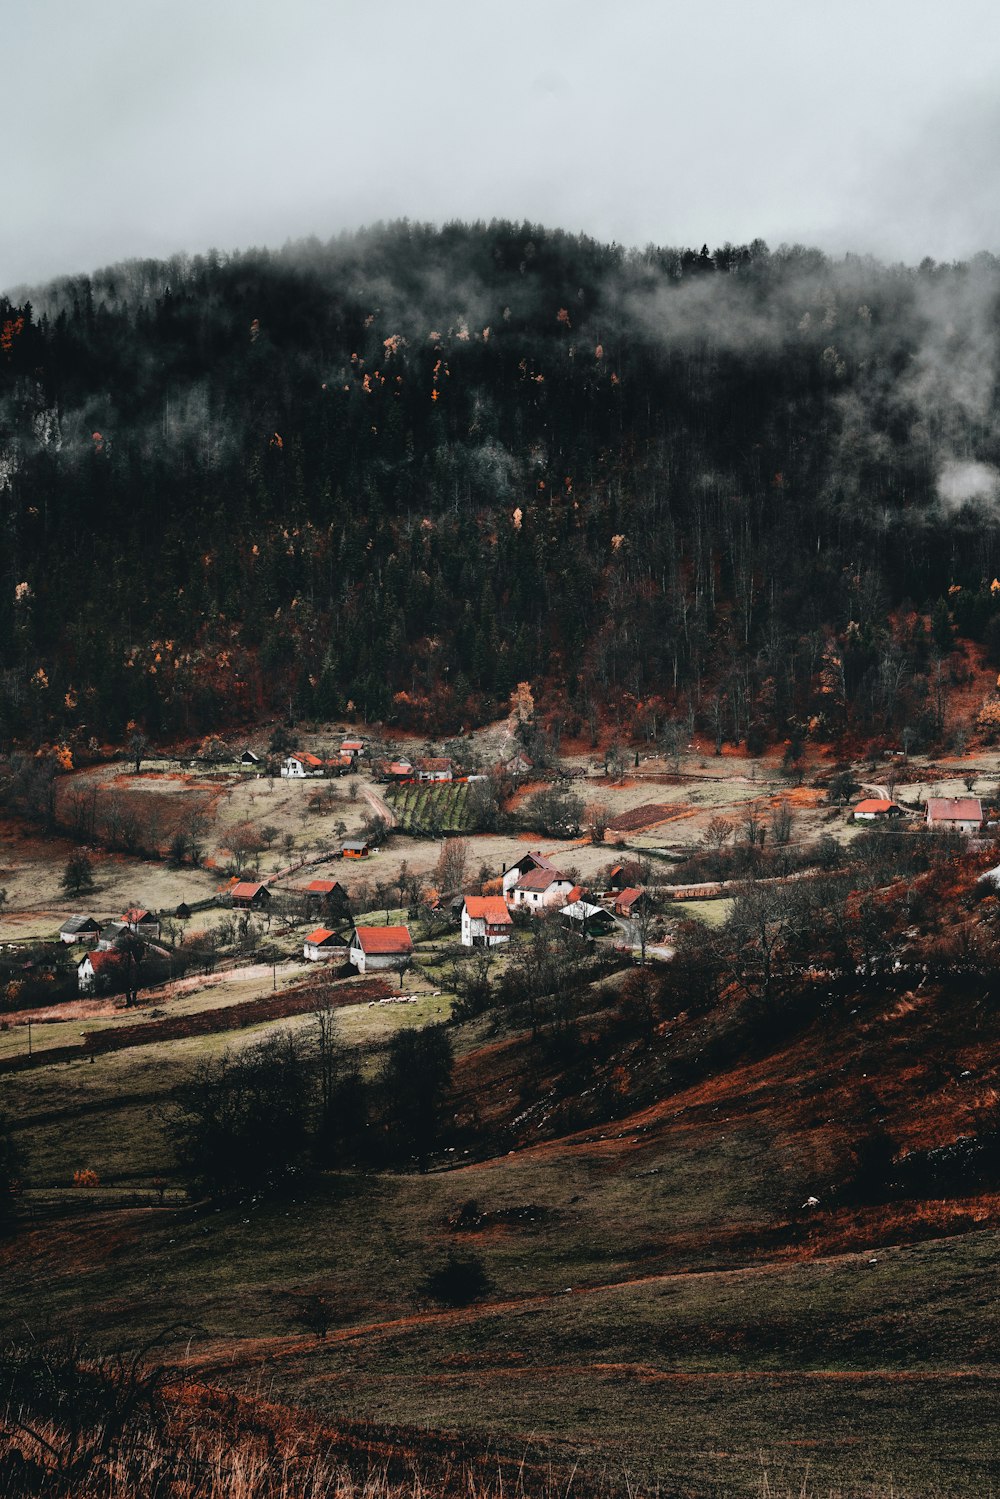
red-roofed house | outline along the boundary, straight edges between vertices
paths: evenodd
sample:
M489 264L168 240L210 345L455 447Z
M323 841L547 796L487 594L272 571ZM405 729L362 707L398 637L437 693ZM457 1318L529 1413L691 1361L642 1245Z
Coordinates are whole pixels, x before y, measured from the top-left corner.
M544 856L539 852L533 851L525 854L503 872L503 896L509 900L514 887L523 876L534 870L542 869L555 872L555 866Z
M270 892L264 883L241 881L232 887L230 894L232 906L243 909L257 909L269 903L271 898Z
M361 974L371 970L400 968L407 964L413 953L412 939L406 926L359 926L354 929L350 945L350 962Z
M111 983L123 962L122 955L113 950L88 952L77 965L78 981L78 991L82 994L95 992L99 986L103 987Z
M956 831L972 835L980 830L983 820L983 813L980 799L973 797L956 797L954 798L928 798L926 805L926 822L929 828L945 831Z
M465 896L461 916L461 943L467 947L484 946L489 947L499 945L510 940L513 922L505 901L501 896Z
M853 812L854 818L858 820L880 820L902 815L902 809L888 798L866 798L856 805Z
M335 932L325 927L318 927L305 938L303 955L306 960L314 962L336 960L348 962L348 945L344 938Z
M357 758L362 752L364 748L364 743L362 739L354 737L350 737L343 740L340 753L352 760Z
M417 760L415 769L416 777L420 781L443 782L450 782L453 778L452 762L449 758L441 757L425 757Z
M534 869L523 875L513 887L507 899L516 908L536 913L565 904L574 886L572 881L556 870L550 869Z
M158 940L160 933L160 921L153 913L133 906L124 912L121 919L122 924L143 937L154 941Z
M280 772L281 778L303 778L321 776L324 768L324 763L319 757L307 752L297 752L287 756L282 762Z

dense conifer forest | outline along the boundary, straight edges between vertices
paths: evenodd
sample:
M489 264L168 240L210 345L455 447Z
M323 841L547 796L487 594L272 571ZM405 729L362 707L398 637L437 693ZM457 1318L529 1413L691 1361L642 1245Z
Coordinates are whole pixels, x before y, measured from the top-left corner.
M0 299L0 734L6 745L120 739L132 723L154 737L194 735L267 712L327 718L348 712L438 734L497 715L517 682L528 679L570 732L608 719L651 738L678 720L723 741L912 732L932 737L956 633L980 640L1000 665L997 376L998 260L909 267L766 244L632 251L528 224L424 226L402 222L335 239L261 251L133 262Z

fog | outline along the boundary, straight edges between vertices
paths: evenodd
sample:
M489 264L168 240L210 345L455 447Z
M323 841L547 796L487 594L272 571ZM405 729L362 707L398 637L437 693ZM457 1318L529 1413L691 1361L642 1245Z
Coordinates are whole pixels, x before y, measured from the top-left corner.
M527 218L625 243L805 242L908 260L949 259L1000 248L1000 167L995 154L1000 17L987 0L955 0L952 6L885 0L875 7L853 0L823 9L793 0L691 7L654 0L557 0L418 6L395 0L364 6L342 0L292 0L280 7L248 0L74 6L65 0L5 4L5 211L0 218L0 287L35 281L133 256L272 243L313 233L322 237L378 219Z

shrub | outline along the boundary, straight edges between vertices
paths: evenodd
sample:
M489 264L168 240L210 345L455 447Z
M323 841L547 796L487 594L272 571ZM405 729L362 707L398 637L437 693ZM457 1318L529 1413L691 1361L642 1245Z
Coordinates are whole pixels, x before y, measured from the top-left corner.
M473 1253L460 1254L450 1250L444 1263L428 1272L421 1284L423 1294L438 1302L450 1306L465 1306L485 1296L491 1288L491 1282L480 1258Z

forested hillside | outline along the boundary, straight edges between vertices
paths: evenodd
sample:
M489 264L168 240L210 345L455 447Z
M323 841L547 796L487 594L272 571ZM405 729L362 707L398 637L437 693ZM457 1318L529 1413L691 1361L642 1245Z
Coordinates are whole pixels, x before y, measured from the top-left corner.
M118 737L132 721L154 737L193 734L271 710L309 717L349 712L438 733L494 715L520 679L580 732L611 713L627 730L654 735L671 716L727 740L915 732L933 739L955 631L982 640L1000 665L998 480L997 319L1000 262L986 254L969 265L890 267L796 247L629 251L525 224L424 227L404 222L322 244L124 265L0 300L0 741L32 744Z

